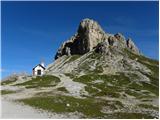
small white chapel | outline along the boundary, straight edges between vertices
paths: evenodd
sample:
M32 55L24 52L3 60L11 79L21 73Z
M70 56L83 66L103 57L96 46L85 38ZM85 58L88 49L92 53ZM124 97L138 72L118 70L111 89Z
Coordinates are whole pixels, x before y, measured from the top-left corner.
M41 63L35 66L32 70L33 77L34 76L42 76L44 73L45 67L44 62L41 62Z

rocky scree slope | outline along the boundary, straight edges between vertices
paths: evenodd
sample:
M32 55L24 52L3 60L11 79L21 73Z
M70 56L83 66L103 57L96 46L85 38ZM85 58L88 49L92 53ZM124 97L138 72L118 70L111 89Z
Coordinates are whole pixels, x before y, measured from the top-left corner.
M56 61L48 66L46 73L52 73L56 72L59 73L67 73L74 72L74 74L76 74L75 72L85 74L85 70L87 72L94 72L95 69L96 71L98 66L100 70L107 74L110 73L114 74L116 72L124 71L128 71L129 69L132 71L137 71L137 69L143 69L141 70L145 72L151 71L137 61L140 55L140 51L139 50L131 39L131 38L126 39L122 34L118 33L114 35L113 34L105 33L101 27L96 21L89 19L85 19L81 21L76 34L73 36L68 40L62 44L60 48L58 50L55 56ZM130 57L130 54L133 54L138 57L133 58Z
M106 105L104 108L105 113L110 113L116 116L115 118L146 118L146 114L155 118L158 114L158 102L158 95L159 85L158 87L159 79L159 65L158 61L150 59L142 55L139 50L131 39L131 38L126 39L122 34L118 33L114 35L113 34L105 33L98 23L96 21L89 19L85 19L80 22L77 33L70 39L63 43L56 54L54 63L52 63L48 66L46 70L46 74L54 75L60 73L70 77L73 81L83 83L88 94L87 96L95 98L99 98L112 101L112 106L115 101L119 101L123 107L118 107L114 110ZM127 111L126 116L122 114ZM81 96L86 96L86 94L81 94ZM157 108L157 111L153 108ZM136 117L137 112L139 114ZM120 109L123 113L121 114Z
M159 71L159 65L158 61L150 59L142 55L139 50L131 39L131 38L126 39L122 34L118 33L114 35L113 34L105 33L98 23L96 21L89 19L85 19L81 21L76 34L60 46L55 56L55 61L46 67L45 75L41 77L16 76L3 82L2 83L4 90L2 91L6 98L13 98L28 105L62 115L70 118L74 115L74 118L145 118L158 118L158 109ZM17 89L14 91L7 91L9 88L14 88L9 90Z

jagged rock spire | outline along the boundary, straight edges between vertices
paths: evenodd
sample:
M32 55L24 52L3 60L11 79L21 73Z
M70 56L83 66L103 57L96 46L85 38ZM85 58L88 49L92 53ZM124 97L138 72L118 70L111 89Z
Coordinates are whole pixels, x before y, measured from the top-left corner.
M116 46L120 48L124 48L126 47L130 49L135 53L139 54L139 50L138 49L135 45L131 39L130 41L130 39L126 41L124 36L122 34L118 33L114 35L110 34L104 32L100 25L95 21L91 19L85 18L87 19L83 19L80 23L76 34L70 38L70 39L63 43L56 54L55 59L56 59L64 55L69 55L78 54L82 55L94 49L99 43L104 42L105 42L105 47L106 45L111 46Z

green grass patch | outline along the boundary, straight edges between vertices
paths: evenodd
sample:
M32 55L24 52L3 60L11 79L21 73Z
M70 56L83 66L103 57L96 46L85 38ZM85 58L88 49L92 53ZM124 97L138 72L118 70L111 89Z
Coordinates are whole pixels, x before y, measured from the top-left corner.
M91 69L90 65L94 64L94 60L91 60L87 59L87 60L79 65L78 71L80 72L81 71L85 71L85 73L89 74L93 72L89 69Z
M102 73L103 71L103 67L101 66L96 66L96 69L91 72L96 73Z
M148 58L144 56L135 54L131 52L127 49L124 49L124 51L130 58L134 60L135 59L137 58L137 61L149 68L152 72L152 75L157 78L159 78L159 61Z
M159 65L159 61L152 59L146 57L142 55L139 55L135 54L127 49L124 49L124 51L127 55L133 59L138 58L138 62L139 61L147 63L154 65Z
M109 83L116 85L114 86L125 86L130 83L130 79L123 74L124 73L120 73L117 75L104 75L92 74L84 75L74 79L74 81L81 82L85 84L93 84L93 85L96 83L91 83L96 80L100 80L104 81L104 85L108 85L106 84Z
M141 82L140 83L141 85L134 83L133 83L128 87L136 90L147 90L157 95L158 97L159 91L159 85L158 87L159 83L159 61L148 58L142 55L138 55L133 53L126 49L124 49L124 52L132 59L136 59L137 57L137 61L145 66L149 69L151 70L151 74L144 73L143 71L139 71L143 74L148 77L151 81L151 83Z
M142 108L150 109L159 110L159 107L158 106L156 107L150 104L138 104L139 107L144 107Z
M26 104L34 107L39 109L43 109L51 112L62 113L79 112L83 114L82 118L107 118L126 119L135 119L148 118L152 118L154 117L149 115L151 114L135 113L120 112L112 113L104 113L102 112L102 108L112 110L112 111L122 109L125 107L120 101L111 101L103 100L99 98L95 99L97 98L88 97L84 99L72 97L73 96L63 96L57 95L59 96L40 96L24 99L19 100L19 102L22 102ZM159 109L155 108L153 107L155 106L137 105L140 107L147 108L147 109L151 108L157 110Z
M69 96L50 96L46 97L36 97L25 99L19 101L34 107L39 108L53 112L61 113L68 112L75 112L77 111L84 114L86 118L99 118L103 117L104 114L101 111L101 105L97 103L92 99L89 98L85 99L76 98ZM67 105L68 103L68 107Z
M99 59L103 56L101 54L97 53L94 51L88 56L88 58L95 59Z
M119 98L120 96L120 94L119 93L114 91L114 90L110 91L101 91L94 95L95 96L106 96L115 98Z
M135 79L138 79L138 77L136 74L132 74L130 73L128 77L123 74L124 73L119 73L116 75L104 75L92 74L84 75L74 79L74 81L80 82L86 84L85 90L91 95L89 96L105 96L118 98L121 97L127 97L125 96L121 96L120 92L124 92L129 95L133 96L138 99L146 98L149 97L153 97L152 93L156 95L158 95L158 86L151 83L151 84L141 81L136 82ZM103 81L99 83L94 82L97 80ZM143 90L147 90L149 92L142 92Z
M145 97L140 93L142 92L138 92L130 89L126 89L125 92L127 94L131 96L133 96L137 98L141 98L142 96Z
M36 78L32 78L32 80L24 82L25 83L21 83L14 85L17 86L25 86L26 88L30 88L45 87L51 87L57 85L60 81L60 79L58 77L49 75L44 75L46 76L37 76Z
M74 74L70 73L64 73L65 75L73 79L74 78L76 77Z
M148 96L150 96L150 93L152 93L156 95L157 97L159 93L159 87L154 85L155 84L144 82L145 81L140 81L137 83L138 82L133 82L128 86L127 87L126 91L125 92L130 95L134 96L138 98L142 98ZM146 90L149 92L141 92L141 90L144 91L142 90Z
M17 78L10 78L10 80L6 80L1 82L1 85L8 85L17 81Z
M135 89L133 90L139 91L143 89L143 85L139 82L136 82L134 81L130 84L129 84L128 88L131 89Z
M73 96L42 96L44 97L40 96L36 96L38 97L34 97L26 99L19 100L19 101L34 107L37 108L43 109L51 112L62 113L76 112L76 111L81 113L85 116L82 116L82 118L107 118L106 115L106 113L104 113L101 111L103 107L107 107L107 109L114 110L121 109L124 107L122 103L119 101L108 101L100 99L93 98L95 99L89 97L84 99L72 97Z
M123 88L124 87L128 85L130 83L130 79L127 77L122 73L118 73L117 75L104 75L92 74L84 75L74 79L74 81L83 83L87 85L85 88L85 90L89 92L92 96L105 96L116 97L120 97L119 91L120 92L121 92ZM96 79L97 80L103 81L99 83L96 83Z
M85 90L88 92L89 92L90 95L93 96L98 93L99 93L99 90L96 88L92 86L85 86Z
M63 91L62 92L68 93L67 89L64 87L60 87L56 89L59 91Z
M158 96L159 94L159 87L157 86L151 85L153 84L143 82L142 85L143 83L143 88L150 91L151 92Z
M13 93L17 93L15 91L7 90L1 90L1 95L12 94Z
M157 66L150 64L140 61L140 63L141 63L151 70L152 74L152 76L158 79L159 77L159 66Z
M149 94L152 93L156 95L157 97L159 93L159 89L158 86L156 86L151 83L143 82L141 80L141 83L140 81L138 85L136 82L131 82L133 83L129 85L126 89L125 93L129 94L127 95L135 96L137 98L146 98L147 96L150 97L154 97ZM143 90L147 90L149 92L142 92Z
M67 60L68 63L72 62L81 57L81 55L72 55L68 61Z

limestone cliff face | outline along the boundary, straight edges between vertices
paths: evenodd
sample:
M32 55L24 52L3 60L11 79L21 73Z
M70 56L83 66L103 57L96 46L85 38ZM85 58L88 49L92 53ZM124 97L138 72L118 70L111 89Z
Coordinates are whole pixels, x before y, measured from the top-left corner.
M81 21L78 28L77 33L68 40L62 44L60 48L58 50L56 54L55 59L56 59L64 55L71 55L78 54L82 55L90 51L91 51L96 48L99 43L104 43L105 41L105 45L110 46L114 46L118 48L127 48L134 52L134 53L139 54L139 50L138 49L135 45L131 39L126 40L124 36L122 34L118 33L114 35L110 34L104 32L100 25L95 21L87 18Z

